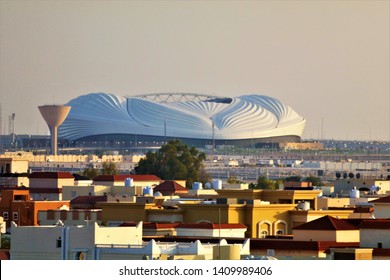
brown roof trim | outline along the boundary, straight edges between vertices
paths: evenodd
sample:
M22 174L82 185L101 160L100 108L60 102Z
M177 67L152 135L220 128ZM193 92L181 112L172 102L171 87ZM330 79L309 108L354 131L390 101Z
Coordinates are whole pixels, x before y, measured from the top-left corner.
M373 256L375 256L380 257L378 256L386 257L390 257L390 249L386 248L374 248L373 251Z
M132 178L135 181L160 181L162 180L158 177L154 175L150 175L130 174L119 174L117 175L100 175L94 178L93 180L98 182L99 181L105 181L110 182L119 181L123 181L128 178Z
M340 219L334 218L328 215L322 217L304 224L294 227L293 230L324 230L328 231L333 230L359 230L357 229L359 228L354 225Z
M387 196L383 197L370 201L370 203L390 203L390 196Z
M390 219L373 219L369 220L363 220L359 225L360 228L371 229L383 229L390 230Z
M74 177L71 173L67 172L34 172L27 177L30 179L74 179Z
M62 193L62 188L30 188L29 191L30 189L30 194L39 193L54 193L58 194Z

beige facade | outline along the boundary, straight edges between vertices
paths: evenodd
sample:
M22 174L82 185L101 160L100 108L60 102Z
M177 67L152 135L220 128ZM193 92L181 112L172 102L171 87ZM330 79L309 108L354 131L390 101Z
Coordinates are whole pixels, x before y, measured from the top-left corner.
M43 178L30 178L30 188L48 188L55 189L60 188L60 189L64 186L70 186L74 185L74 178L59 178L55 179Z
M63 186L62 189L62 198L65 200L71 200L79 196L98 196L107 194L110 190L112 188L105 186L96 185L84 186L76 186L70 185L72 186Z
M376 219L390 219L390 199L385 197L385 198L378 200L371 201L374 206L374 215Z
M68 210L70 209L64 210L60 210L42 210L38 211L38 221L39 225L51 225L62 224L68 226L83 225L87 225L97 222L95 223L101 224L101 209L90 209L86 210L78 209Z
M17 158L0 158L0 172L1 174L8 173L24 173L28 172L29 168L28 164L28 160Z
M365 204L371 200L373 200L366 197L356 198L348 198L350 197L342 198L322 197L318 198L318 209L327 209L331 207L352 207L362 203Z
M293 230L293 240L298 241L325 241L346 242L359 242L360 238L359 229L355 230Z
M137 163L140 159L144 157L144 155L128 155L124 156L120 155L104 155L100 157L96 155L35 155L30 152L19 151L15 152L6 152L0 156L0 160L2 158L9 158L20 159L29 161L34 162L46 162L77 163L81 162L86 163L111 162L119 163L122 162L130 162Z
M360 229L360 246L364 248L385 248L390 249L390 227L386 229L376 229L364 228Z
M16 175L18 176L14 176L0 177L0 186L22 186L29 187L29 180L27 176L27 175L22 176L21 174Z
M380 190L377 192L382 194L389 193L390 193L390 180L378 180L374 182L374 185L380 187Z
M22 227L12 226L11 231L12 236L11 241L11 260L54 260L95 259L96 253L96 246L110 245L114 244L119 245L137 245L142 244L142 223L134 227L101 227L94 223L87 226L46 226Z

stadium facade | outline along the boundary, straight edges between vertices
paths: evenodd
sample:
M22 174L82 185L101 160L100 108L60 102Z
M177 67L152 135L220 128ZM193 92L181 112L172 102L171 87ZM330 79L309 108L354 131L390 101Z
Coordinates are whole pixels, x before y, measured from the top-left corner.
M165 93L136 96L121 96L104 93L92 93L78 97L65 104L71 107L71 111L59 130L59 137L72 141L118 143L128 146L134 145L153 146L174 139L179 139L185 143L199 147L207 145L231 145L243 147L258 146L264 143L276 143L288 141L293 142L300 141L307 121L291 108L274 98L262 95L244 95L236 97L220 97L197 94L179 93Z

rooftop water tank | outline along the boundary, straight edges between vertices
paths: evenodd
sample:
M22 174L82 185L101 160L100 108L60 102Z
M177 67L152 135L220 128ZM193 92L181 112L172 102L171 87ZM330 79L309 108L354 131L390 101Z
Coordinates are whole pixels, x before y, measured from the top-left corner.
M222 181L219 179L215 179L217 180L213 180L213 189L222 189Z
M207 189L211 189L212 185L210 182L206 182L205 185L206 190Z
M370 187L369 193L372 194L377 194L377 193L380 189L380 187L374 185Z
M356 189L355 185L350 191L350 198L359 198L360 196L360 191Z
M153 196L153 190L150 186L146 186L148 187L143 188L143 196L148 196L146 195L150 196Z
M299 211L300 210L306 211L310 210L310 203L308 202L302 201L304 202L300 202L297 207Z
M195 190L201 190L202 188L202 183L200 182L194 182L192 185L192 189Z
M133 179L131 178L126 178L125 181L125 187L132 187L133 185Z

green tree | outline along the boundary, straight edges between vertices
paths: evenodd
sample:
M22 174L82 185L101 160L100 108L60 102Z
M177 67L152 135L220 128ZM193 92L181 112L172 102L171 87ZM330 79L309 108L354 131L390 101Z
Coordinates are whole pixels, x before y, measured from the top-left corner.
M92 179L98 176L99 174L99 173L98 169L91 167L87 167L87 168L83 170L82 175L87 177L91 179Z
M119 173L119 171L116 166L115 163L111 162L105 162L102 164L102 168L101 173L103 175L115 175Z
M271 180L268 179L263 176L259 176L257 181L257 185L253 187L257 189L269 189L273 190L277 188L276 187L275 181Z
M311 182L312 184L312 186L322 186L324 185L320 178L319 178L315 176L311 175L307 177L302 180L306 182Z
M0 248L3 249L10 249L10 237L6 235L2 234L1 237L1 246Z
M231 176L227 179L227 183L230 184L239 184L242 182L236 177L238 176L233 175Z
M202 162L206 159L205 153L199 151L194 147L189 148L188 145L183 144L179 139L174 141L170 141L155 152L148 152L145 158L141 159L135 170L136 174L153 174L165 180L186 180L187 187L191 187L193 183L197 181L204 183L211 177L205 172Z

